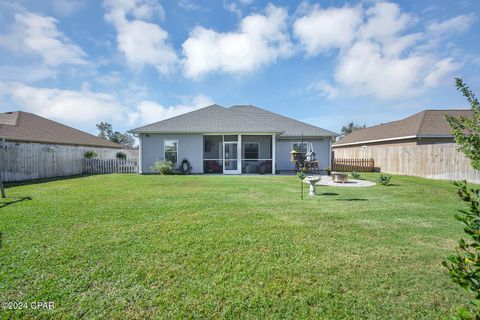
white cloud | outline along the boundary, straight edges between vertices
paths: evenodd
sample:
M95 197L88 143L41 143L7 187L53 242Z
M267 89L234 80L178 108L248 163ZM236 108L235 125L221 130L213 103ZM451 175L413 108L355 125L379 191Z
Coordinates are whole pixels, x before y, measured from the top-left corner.
M75 125L92 125L104 120L116 122L120 122L124 121L124 116L127 112L127 108L122 105L114 96L110 94L93 92L87 89L79 91L68 90L64 90L53 88L41 88L29 86L21 83L10 83L4 84L0 83L0 93L9 97L19 109L31 112L58 121Z
M456 32L464 32L468 30L472 23L476 20L476 16L472 13L470 14L460 15L450 19L440 22L434 22L428 25L428 31L429 31L436 35L449 33Z
M439 85L446 81L451 73L461 68L463 66L459 63L454 62L452 58L444 58L436 63L433 70L425 77L424 81L425 87L434 87ZM450 82L453 83L453 76L452 78Z
M403 97L417 93L416 89L419 77L419 73L423 65L428 61L421 57L393 58L385 57L382 53L381 46L370 41L356 42L341 58L334 75L336 81L345 89L354 95L372 95L384 99Z
M328 99L333 99L339 96L340 92L340 90L327 82L322 80L316 83L313 83L309 85L308 90L314 90L319 92L321 96L323 96L327 98Z
M86 0L52 0L51 2L53 10L58 14L63 16L67 16L78 10L82 9L86 4Z
M168 41L168 33L158 25L144 20L157 16L163 19L164 13L163 8L154 0L126 0L121 2L108 0L103 3L107 9L105 19L113 24L117 32L117 49L122 52L128 64L134 68L141 68L147 65L153 65L161 74L166 75L173 73L178 60L177 54ZM130 20L128 16L132 16L136 19Z
M151 100L129 101L135 108L129 108L122 103L115 94L91 91L89 83L83 83L81 90L65 90L54 88L33 87L22 83L6 83L0 82L0 97L5 97L15 105L15 109L31 112L56 121L77 127L85 127L94 128L95 124L101 121L107 121L119 126L133 127L165 119L205 107L214 103L212 99L202 94L194 96L183 96L180 104L169 106L164 106ZM137 97L144 96L140 93Z
M191 11L200 9L200 8L197 4L190 0L179 0L178 3L179 7L180 7L188 11Z
M192 97L185 97L183 103L173 106L166 107L156 102L145 100L141 101L137 106L137 110L129 114L128 118L131 125L138 123L138 124L143 125L149 123L166 119L214 104L214 102L208 97L204 95L199 95Z
M333 8L322 10L317 5L312 8L313 11L308 15L295 20L293 27L294 33L300 40L308 54L312 55L321 52L326 52L334 48L340 48L350 44L354 38L356 30L362 21L362 13L360 9L351 7Z
M396 36L399 32L403 31L411 24L415 21L414 17L402 12L398 4L386 2L377 2L374 6L367 9L365 13L366 23L362 25L359 31L359 36L363 39L372 39L382 41Z
M289 56L293 48L287 32L287 13L285 9L269 4L265 10L265 14L253 14L242 19L238 31L226 33L219 32L201 27L197 27L191 32L190 36L182 45L185 57L184 62L184 72L187 77L198 78L208 73L217 71L229 73L240 73L253 71L265 65L271 64L279 58Z
M294 23L294 32L300 41L307 55L316 55L328 52L333 49L339 49L339 53L333 74L334 84L315 83L310 86L330 98L338 96L338 89L350 95L369 95L383 99L393 99L416 95L428 88L440 85L454 71L459 69L461 65L448 56L448 51L439 51L438 47L441 43L435 40L452 33L465 32L475 19L474 15L464 15L440 22L431 23L427 25L424 32L409 32L409 28L415 25L419 20L415 17L403 12L397 4L380 1L354 8L348 7L321 9L315 5L314 10L306 11L303 5L302 15Z
M86 53L61 32L57 28L58 21L52 17L44 16L28 12L23 12L15 14L15 23L12 32L6 35L0 36L0 45L15 52L21 52L27 54L34 54L40 56L45 64L51 66L57 66L63 64L72 64L83 65L87 63L85 59Z

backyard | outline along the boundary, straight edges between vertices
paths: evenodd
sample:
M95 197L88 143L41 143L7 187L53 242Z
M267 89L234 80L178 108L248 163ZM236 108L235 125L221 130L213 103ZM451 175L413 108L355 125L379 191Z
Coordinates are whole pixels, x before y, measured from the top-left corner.
M393 186L377 186L366 188L319 187L317 196L300 199L300 182L295 176L149 176L112 174L83 177L7 188L8 199L0 199L0 301L53 301L55 310L0 310L1 318L29 317L56 318L217 318L370 318L374 319L445 318L466 301L467 296L446 274L441 262L454 248L458 239L463 236L462 226L452 216L464 205L456 198L455 187L448 182L398 176L393 177ZM362 174L367 180L375 181L377 174Z

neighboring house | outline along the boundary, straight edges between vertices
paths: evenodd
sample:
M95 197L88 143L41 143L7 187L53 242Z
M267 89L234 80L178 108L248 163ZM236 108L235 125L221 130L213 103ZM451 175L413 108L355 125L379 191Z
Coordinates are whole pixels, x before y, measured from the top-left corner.
M115 159L117 153L121 151L127 153L127 159L133 160L137 159L138 151L125 149L120 145L90 134L42 117L28 112L17 111L13 112L0 113L0 173L4 181L15 181L83 174L82 162L85 151L95 151L98 159Z
M335 152L340 150L363 151L369 147L379 147L417 145L445 143L454 143L453 139L452 130L445 118L446 113L453 116L464 116L468 117L472 115L472 110L425 110L404 119L357 130L335 142L332 146Z
M0 113L0 140L8 141L21 142L65 145L76 146L85 146L98 148L121 149L124 147L120 145L107 140L76 129L28 112L17 111L13 112Z
M472 110L426 110L401 120L387 123L355 131L336 142L332 145L334 156L334 169L336 164L349 163L349 159L373 159L377 170L388 173L418 176L436 179L457 180L465 179L472 182L480 183L480 172L472 169L470 165L470 160L462 153L457 151L451 128L445 119L445 115L472 117Z
M320 169L330 165L332 139L337 134L254 106L235 106L227 108L216 105L212 105L188 113L131 130L140 140L140 173L150 173L155 160L170 160L178 166L184 159L188 160L192 167L192 172L198 173L240 174L245 173L275 173L281 171L293 171L295 166L290 160L290 152L294 149L301 153L306 153L307 147L311 144L318 160Z

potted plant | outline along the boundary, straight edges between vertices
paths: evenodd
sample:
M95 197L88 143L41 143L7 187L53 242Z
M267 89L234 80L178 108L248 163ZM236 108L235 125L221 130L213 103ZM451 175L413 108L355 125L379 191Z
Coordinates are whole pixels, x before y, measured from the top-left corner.
M324 170L328 176L330 176L332 171L331 172L331 168L330 167L326 167L322 170Z

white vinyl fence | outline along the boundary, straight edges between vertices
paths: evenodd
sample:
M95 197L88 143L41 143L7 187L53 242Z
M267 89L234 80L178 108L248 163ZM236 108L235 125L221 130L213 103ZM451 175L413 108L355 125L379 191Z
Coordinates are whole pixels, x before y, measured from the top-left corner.
M424 177L433 179L456 180L466 180L473 183L480 183L480 171L473 169L470 164L470 160L462 153L456 150L456 145L452 143L446 144L435 144L421 145L399 146L374 146L339 149L334 149L334 157L352 159L369 158L374 159L376 167L381 171L387 173Z
M93 151L97 153L97 159L103 160L116 159L116 154L120 151L124 152L127 156L127 161L133 161L138 162L138 150L101 148L34 143L0 142L0 174L3 181L8 182L76 175L85 173L84 156L84 151Z
M138 160L126 160L112 159L108 160L94 159L83 159L84 169L83 173L90 174L98 174L121 173L138 173Z

